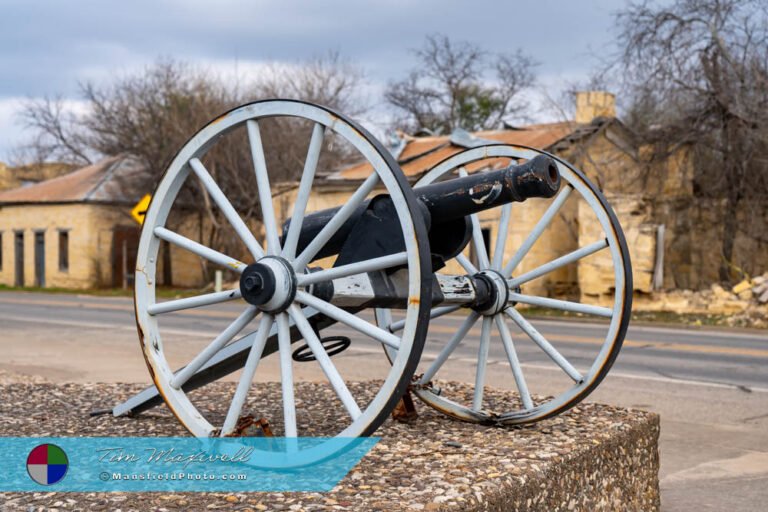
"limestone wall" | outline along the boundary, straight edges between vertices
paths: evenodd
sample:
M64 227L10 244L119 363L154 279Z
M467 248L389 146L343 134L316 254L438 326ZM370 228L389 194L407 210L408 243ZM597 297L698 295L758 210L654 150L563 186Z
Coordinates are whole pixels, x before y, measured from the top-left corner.
M40 165L34 165L18 167L11 167L4 163L0 162L0 191L16 188L21 186L26 182L38 182L57 177L70 172L73 170L72 166L63 164L51 163Z
M7 190L15 187L16 183L12 175L11 170L6 164L0 162L0 190Z
M597 117L615 117L616 113L615 106L615 94L604 91L580 91L576 93L576 104L575 121L578 123L588 123Z
M687 148L679 149L664 160L653 159L653 148L645 146L638 148L626 140L627 134L617 127L609 125L579 142L564 148L558 155L578 168L601 190L613 194L639 194L649 197L662 197L667 199L693 196L693 168Z
M578 247L577 203L569 199L557 216L513 272L513 275L520 275L569 252ZM517 250L523 243L550 204L547 200L534 199L512 205L512 216L504 250L503 263L510 261ZM576 273L576 265L570 265L525 284L523 292L527 294L550 296L563 296L575 293ZM501 208L496 208L478 214L481 227L490 229L490 240L491 254L495 254ZM463 273L462 269L453 261L445 270L450 273ZM464 252L469 256L469 249Z
M45 249L45 283L47 287L60 287L81 289L107 285L111 283L112 263L112 235L115 225L131 223L127 208L84 204L66 204L62 205L31 205L5 206L0 208L0 230L2 234L2 268L0 272L0 283L10 286L15 285L15 233L21 230L24 234L24 286L35 285L35 232L44 231ZM69 234L69 267L66 271L59 268L59 230L67 230Z
M634 291L648 293L652 292L652 281L655 265L657 225L652 222L652 210L650 205L640 197L634 195L622 196L612 195L607 198L618 218L626 239L631 261ZM614 275L615 269L611 252L606 249L578 261L578 281L582 301L590 303L611 304L613 297L615 279ZM581 201L579 205L579 237L582 247L603 237L604 233L593 212L586 202Z
M725 203L720 200L703 200L690 197L653 198L635 195L610 195L608 199L617 215L626 237L631 256L635 293L649 294L653 291L652 278L655 270L656 234L660 224L665 226L663 277L662 290L704 290L719 281L719 270L722 259L723 218L725 214ZM768 269L768 241L762 241L749 234L750 224L768 218L768 205L744 204L738 214L740 227L736 237L731 267L735 278L758 275ZM581 261L579 268L579 285L584 299L602 303L612 292L609 286L612 269L609 254L601 252ZM579 208L579 237L588 241L598 236L599 225L584 218L589 214L588 208Z
M629 145L623 142L622 136L613 129L605 128L594 134L589 135L587 139L572 145L557 153L557 155L572 164L586 175L598 188L616 193L636 193L644 188L643 173L638 163L637 156Z
M174 287L184 287L197 288L205 285L210 278L204 274L201 258L190 252L175 245L163 243L160 252L170 250L171 272L171 282ZM170 223L166 226L172 230L192 240L208 245L207 238L210 228L210 223L204 223L205 217L196 213L185 216L176 222ZM160 253L158 260L158 267L156 273L159 280L163 273L163 267L165 260Z
M120 258L119 254L114 254L113 237L115 228L123 226L130 229L140 228L129 215L130 207L84 204L80 203L57 205L30 205L8 206L0 208L0 230L2 234L3 265L0 271L0 283L10 286L15 285L15 267L14 234L17 230L24 230L25 256L25 286L35 286L34 245L34 232L40 230L45 230L46 287L56 287L81 289L113 286L113 258ZM186 250L170 245L171 255L172 282L174 286L196 288L204 286L209 280L203 273L200 258ZM66 272L59 269L59 245L58 234L61 229L69 231L69 268ZM177 227L177 231L194 240L200 240L200 222L195 215ZM163 283L163 259L161 254L157 271L158 282ZM136 261L130 260L127 266L132 267Z
M722 261L723 218L726 214L725 200L697 200L688 205L692 228L690 234L690 270L689 285L683 288L698 289L708 288L711 284L719 281L719 268ZM768 202L756 203L743 202L737 214L737 230L731 262L731 274L737 281L744 277L744 273L752 276L759 275L768 270L768 240L766 226L768 222Z

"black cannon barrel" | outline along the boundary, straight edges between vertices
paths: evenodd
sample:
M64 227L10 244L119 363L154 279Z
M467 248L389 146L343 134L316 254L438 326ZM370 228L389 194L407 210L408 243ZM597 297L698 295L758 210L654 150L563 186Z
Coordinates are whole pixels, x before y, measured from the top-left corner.
M425 204L431 215L433 224L448 221L512 202L520 202L533 197L550 198L556 194L560 185L560 176L555 161L547 156L541 155L521 165L513 165L500 170L475 174L460 178L448 180L414 189L418 198Z
M560 188L560 176L556 163L551 157L540 155L521 165L513 165L496 171L477 173L467 176L443 181L414 189L418 198L430 215L428 225L436 225L454 220L511 202L521 202L533 197L548 198L553 197ZM340 208L332 208L309 214L304 218L298 244L297 253L308 245ZM364 202L336 233L316 256L317 259L338 253L358 219L369 208L370 200ZM284 225L283 236L288 232L289 218Z

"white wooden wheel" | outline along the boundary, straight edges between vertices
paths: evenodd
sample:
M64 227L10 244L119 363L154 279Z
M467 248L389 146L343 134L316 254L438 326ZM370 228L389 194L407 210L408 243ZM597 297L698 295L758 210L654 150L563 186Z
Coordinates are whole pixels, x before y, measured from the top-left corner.
M231 436L250 394L259 384L252 382L260 361L271 352L278 352L281 376L281 396L273 398L277 410L250 411L259 415L282 418L284 437L311 436L301 429L313 420L302 416L292 370L292 341L303 338L336 396L341 420L330 435L349 437L370 435L386 418L409 383L419 359L428 322L431 278L425 226L412 191L393 158L366 130L344 116L320 106L294 100L268 100L243 105L212 121L193 136L175 157L157 187L143 225L138 253L135 287L135 306L140 339L151 376L169 408L190 433L198 437ZM406 250L398 255L339 266L309 274L305 273L318 252L377 186L393 199ZM404 310L405 326L396 336L361 317L312 294L309 286L334 279L387 268L395 264L407 267L409 303ZM332 133L355 149L374 170L310 243L297 251L300 228L317 191L313 184L324 139ZM312 123L311 140L295 141L308 150L287 233L281 234L277 221L259 124L264 118L294 118ZM351 328L361 340L377 344L386 343L399 349L390 369L385 358L386 374L379 388L366 397L356 396L324 348L308 320L317 314ZM264 240L246 223L206 167L206 154L237 129L246 131L251 157L262 218ZM166 226L186 181L196 178L243 244L247 258L225 254ZM239 288L162 302L157 300L158 250L163 240L189 256L200 257L229 272L229 279L241 278ZM229 301L240 306L240 314L180 369L171 366L167 357L169 350L162 321L162 315ZM245 339L251 347L232 396L214 412L199 406L195 394L185 391L185 384L223 348ZM273 276L271 299L257 303L242 302L245 271L255 267Z
M548 204L543 214L518 246L512 248L507 240L522 209L534 207L534 199L497 208L498 230L489 255L478 215L471 215L473 261L461 253L455 260L467 275L486 273L496 279L500 297L506 295L506 303L485 312L454 306L436 306L431 313L432 319L449 314L464 316L448 333L439 332L428 335L427 351L434 340L441 340L436 355L421 363L412 390L421 400L440 411L461 420L489 424L518 424L531 423L559 414L583 400L605 377L618 354L630 320L632 277L628 250L618 220L602 194L582 173L566 162L539 150L518 146L495 144L465 150L439 163L420 179L415 188L466 174L465 166L483 169L494 159L527 160L543 154L554 157L562 179L560 191ZM601 251L608 251L613 265L612 286L615 292L610 308L525 293L531 282L556 270L572 268L581 260ZM599 224L599 235L585 242L579 239L578 247L521 271L526 257L566 203L580 201L591 211L591 222ZM609 324L599 324L601 334L579 341L593 349L586 358L582 353L574 361L556 341L550 341L526 319L526 312L522 305L572 312L599 319L609 319ZM463 350L462 364L467 365L467 357L474 361L474 383L472 396L454 396L434 383L436 379L454 380L457 368L440 373L446 362ZM529 389L525 376L527 368L552 372L552 379L563 381L559 392L547 398L536 398L536 389ZM517 388L520 401L506 404L490 404L483 398L486 385ZM508 367L505 377L492 382L487 380L489 352L495 348L498 363ZM392 313L381 309L376 312L379 324L388 325L396 333L401 323L392 321ZM520 335L512 335L509 325L517 326ZM505 260L505 248L512 251L512 257ZM397 354L392 350L387 350L392 358Z

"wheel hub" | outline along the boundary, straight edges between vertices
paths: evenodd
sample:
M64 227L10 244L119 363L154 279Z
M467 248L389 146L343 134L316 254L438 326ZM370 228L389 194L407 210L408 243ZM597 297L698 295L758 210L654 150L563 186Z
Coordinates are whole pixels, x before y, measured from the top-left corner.
M297 279L292 267L285 259L275 256L266 256L255 263L247 266L240 278L240 289L243 299L247 302L257 307L263 311L275 313L285 311L293 301L296 293L297 285Z
M498 271L487 269L479 272L473 276L478 284L481 283L487 288L487 298L473 307L475 311L486 316L500 313L507 307L509 299L509 291L506 280Z

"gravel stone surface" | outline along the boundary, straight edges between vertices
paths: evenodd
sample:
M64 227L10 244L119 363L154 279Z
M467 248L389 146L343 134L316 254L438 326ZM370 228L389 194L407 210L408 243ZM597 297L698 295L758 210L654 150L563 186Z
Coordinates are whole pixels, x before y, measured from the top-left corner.
M659 506L658 471L659 418L656 414L590 403L582 404L563 415L525 427L509 428L485 427L451 420L417 401L419 419L409 425L389 420L376 433L383 439L330 493L318 493L0 493L0 510L170 511L175 510L308 511L407 510L445 511L474 510L657 510ZM163 406L133 418L89 417L90 410L110 407L143 388L134 384L57 384L16 378L0 372L0 436L180 436L188 434ZM339 406L328 385L304 382L297 384L304 399L297 412L314 434L332 434ZM215 383L198 392L198 399L213 406L229 400L234 384ZM260 394L248 403L250 407L271 404L280 398L279 382L259 386ZM513 393L488 389L485 394L491 401L508 402L518 400ZM376 381L349 384L355 397L378 389ZM463 384L440 382L442 388L471 397L471 389ZM278 418L269 419L281 432Z

